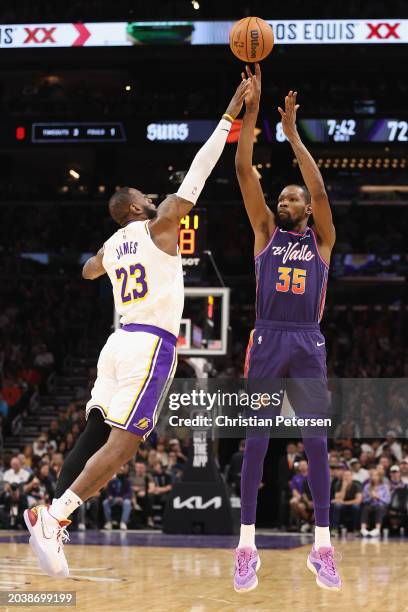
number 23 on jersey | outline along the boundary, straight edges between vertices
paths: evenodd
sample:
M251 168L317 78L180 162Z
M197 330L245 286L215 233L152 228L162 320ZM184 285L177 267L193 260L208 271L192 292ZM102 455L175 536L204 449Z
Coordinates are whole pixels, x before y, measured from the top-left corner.
M122 281L121 296L122 302L124 304L143 299L148 292L148 288L146 280L146 272L145 267L141 264L132 264L127 268L123 267L116 269L116 278ZM133 280L133 287L128 288L128 284Z

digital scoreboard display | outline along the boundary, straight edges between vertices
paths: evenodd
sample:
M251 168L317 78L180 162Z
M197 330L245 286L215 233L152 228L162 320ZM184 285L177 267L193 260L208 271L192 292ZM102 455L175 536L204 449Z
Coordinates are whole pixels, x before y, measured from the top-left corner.
M344 118L330 118L306 119L298 118L297 127L302 139L307 143L335 143L348 142L369 143L408 142L408 120L402 119L365 119L357 117L346 117ZM146 124L145 140L152 143L201 143L206 141L214 130L218 122L214 120L185 120L181 121L164 121ZM262 144L271 143L282 143L286 141L281 122L265 118L258 121L257 128L256 141ZM242 120L236 120L226 143L234 143L238 141Z
M182 258L183 268L185 280L193 282L201 280L202 274L204 252L206 248L206 213L205 209L193 209L190 213L181 219L179 237L179 247Z
M200 144L208 140L218 124L218 119L181 119L181 120L149 122L139 121L115 122L31 122L26 120L14 123L0 122L0 135L4 144L55 144L62 143L84 145L96 143L126 143L130 145L155 147L161 144L169 144L180 145L190 143ZM314 143L318 144L335 143L408 143L408 118L364 118L357 116L345 116L347 117L309 118L298 117L297 126L300 135L305 144ZM264 117L258 120L254 135L254 142L273 145L287 142L279 118ZM227 146L238 142L242 123L242 119L236 119L227 138Z
M79 142L83 143L110 142L122 142L126 141L125 130L123 124L115 122L109 123L104 122L100 123L73 122L49 123L32 123L32 143L74 143Z
M119 122L26 122L12 124L0 123L0 134L3 143L8 144L12 138L13 143L28 144L55 144L62 143L84 145L96 143L126 143L139 146L145 145L154 147L161 144L204 143L210 136L218 124L218 120L183 119L179 120L163 120L154 122L130 121L125 123ZM298 117L297 126L300 135L305 143L408 143L408 118L364 118L357 116L346 116L329 118L306 118ZM254 135L254 141L260 144L278 144L286 142L281 123L277 118L265 117L259 119ZM239 118L234 123L227 139L227 145L238 142L242 122Z
M392 142L399 143L408 142L408 120L386 119L333 118L334 119L299 119L297 123L299 132L304 139L309 142L324 143L334 142L339 143L343 142L378 143ZM278 142L286 141L282 128L281 122L277 122L275 129L275 135Z

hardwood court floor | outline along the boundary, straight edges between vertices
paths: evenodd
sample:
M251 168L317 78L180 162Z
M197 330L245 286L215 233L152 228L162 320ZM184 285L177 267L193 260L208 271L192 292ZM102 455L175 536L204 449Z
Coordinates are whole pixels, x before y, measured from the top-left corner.
M209 611L270 612L319 612L324 609L333 612L408 612L408 594L407 565L408 542L391 540L382 542L354 540L338 542L336 548L344 557L340 565L344 584L341 593L327 592L316 587L314 576L305 568L309 545L285 550L261 550L262 566L259 571L259 587L248 594L237 595L232 588L233 553L232 549L190 548L172 548L94 545L66 545L66 551L72 576L65 580L58 580L42 575L28 545L20 543L0 543L0 590L72 590L77 592L77 607L72 609L81 612L140 612L205 612ZM9 607L2 610L48 610L38 606L34 608L22 607Z

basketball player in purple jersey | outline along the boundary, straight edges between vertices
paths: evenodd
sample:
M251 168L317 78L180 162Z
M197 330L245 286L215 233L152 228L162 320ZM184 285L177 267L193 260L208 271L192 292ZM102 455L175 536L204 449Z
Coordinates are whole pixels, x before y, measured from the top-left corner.
M297 92L290 91L285 99L285 109L279 108L284 133L294 151L306 187L292 184L285 187L279 196L276 215L267 207L260 183L252 168L253 136L258 114L261 89L261 69L256 63L254 75L246 68L252 86L245 98L246 109L236 155L236 170L245 206L255 235L256 321L247 352L246 367L250 386L259 380L288 379L286 390L290 402L297 415L304 416L308 408L308 400L314 407L317 399L326 402L327 397L325 340L319 328L324 306L330 256L335 240L335 233L330 206L321 174L314 160L302 142L296 128ZM310 430L302 432L309 468L308 480L313 499L316 525L315 530L315 541L307 560L307 567L315 574L318 586L331 590L340 590L341 580L336 568L329 530L330 486L326 431L315 433ZM262 475L264 458L269 444L269 432L261 435L248 431L241 478L241 523L240 538L236 554L234 585L235 591L244 592L255 589L258 583L256 572L261 562L255 544L255 528L257 495ZM314 226L308 226L308 220L313 213ZM310 386L308 382L316 382L318 391ZM297 394L289 391L293 384L297 389Z

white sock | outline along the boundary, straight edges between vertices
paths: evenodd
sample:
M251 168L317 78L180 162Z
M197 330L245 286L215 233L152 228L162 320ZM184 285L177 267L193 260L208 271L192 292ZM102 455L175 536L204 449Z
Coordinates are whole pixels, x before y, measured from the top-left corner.
M249 548L256 549L255 542L255 524L249 525L241 524L240 531L240 538L238 548Z
M315 526L315 542L314 546L317 551L321 547L331 547L330 532L329 527L321 527Z
M67 489L63 495L59 498L54 498L51 505L49 509L49 513L55 518L59 521L67 519L70 514L83 503L81 499L71 490Z

